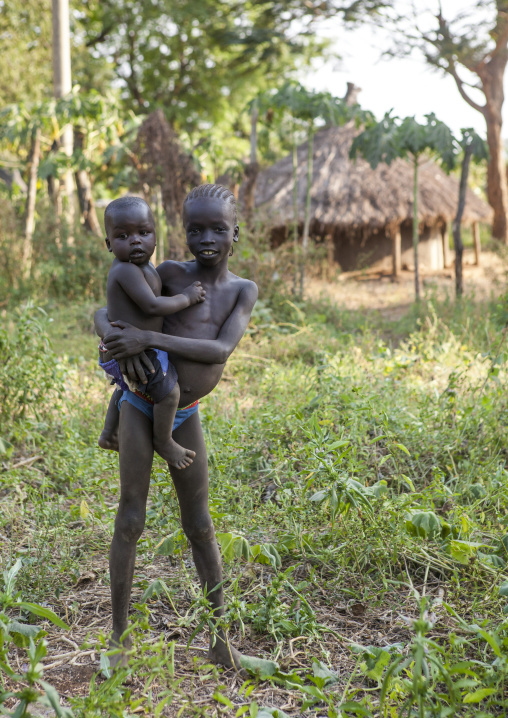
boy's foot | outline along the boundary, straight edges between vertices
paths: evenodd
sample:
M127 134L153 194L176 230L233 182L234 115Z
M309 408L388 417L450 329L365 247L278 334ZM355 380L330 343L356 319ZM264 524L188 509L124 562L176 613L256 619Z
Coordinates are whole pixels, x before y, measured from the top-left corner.
M110 667L113 671L116 668L127 668L129 659L128 652L131 646L130 642L127 640L122 644L112 638L109 642L109 650L120 649L118 652L112 655L108 656Z
M168 443L161 445L158 442L154 441L154 447L157 452L169 465L177 468L178 469L184 469L191 465L196 454L194 451L186 449L178 444L172 438Z
M98 440L98 444L101 448L109 450L119 451L119 447L118 434L111 435L103 431L100 436Z
M217 638L214 646L210 646L208 654L209 660L214 663L219 664L228 668L232 668L238 672L243 670L241 664L241 660L242 654L229 643Z

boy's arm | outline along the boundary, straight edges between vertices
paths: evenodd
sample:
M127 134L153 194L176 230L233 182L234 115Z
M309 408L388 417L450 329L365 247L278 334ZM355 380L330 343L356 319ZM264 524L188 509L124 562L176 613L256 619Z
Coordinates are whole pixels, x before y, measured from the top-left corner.
M142 271L138 266L123 261L115 267L114 279L122 289L142 311L146 316L163 316L175 313L184 309L199 301L203 301L205 293L200 284L196 282L177 295L173 296L156 296L149 285Z
M251 312L257 298L258 292L257 287L253 282L249 282L240 292L235 306L230 315L221 328L217 338L213 340L178 337L155 332L139 330L124 322L114 322L115 326L119 327L121 331L110 333L105 342L108 349L118 360L133 356L150 347L158 348L192 361L213 364L224 364L241 339L247 327Z
M133 381L139 381L142 383L147 383L145 367L152 374L155 370L153 365L143 351L139 355L128 360L120 360L120 366L122 373L132 377ZM107 313L107 308L103 307L96 311L94 318L94 325L97 335L102 339L107 339L110 334L118 331L109 321Z

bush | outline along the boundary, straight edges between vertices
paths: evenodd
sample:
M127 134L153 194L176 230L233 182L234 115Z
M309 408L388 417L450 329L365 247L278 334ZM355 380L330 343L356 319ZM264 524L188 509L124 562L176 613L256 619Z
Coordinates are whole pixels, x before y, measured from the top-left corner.
M56 356L52 350L46 330L46 315L43 310L28 303L14 313L11 331L4 326L0 330L0 437L9 438L14 434L16 422L25 417L34 417L41 422L59 405L63 388L64 376Z

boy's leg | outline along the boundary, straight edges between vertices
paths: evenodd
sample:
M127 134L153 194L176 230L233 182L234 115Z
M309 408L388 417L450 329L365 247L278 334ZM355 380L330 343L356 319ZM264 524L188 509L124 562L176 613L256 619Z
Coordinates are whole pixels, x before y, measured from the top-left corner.
M105 449L118 451L119 410L118 409L117 403L122 394L122 390L117 387L111 397L108 407L105 419L104 427L98 441L99 446Z
M120 414L119 440L120 450L120 476L121 492L114 533L109 556L113 622L112 647L118 646L121 635L126 630L136 553L136 544L144 528L147 498L153 457L152 434L152 423L144 414L127 402L123 402ZM112 667L121 661L124 666L128 660L121 654L110 657Z
M174 433L178 441L191 448L196 452L196 458L190 467L180 470L170 466L170 470L176 490L181 513L182 527L191 544L193 557L202 587L206 586L207 596L214 608L214 615L219 618L224 612L223 586L212 590L222 582L222 562L208 506L208 469L207 456L198 411L186 419ZM214 644L211 636L209 657L213 661L229 667L240 668L240 653L227 642L223 631L217 631Z
M195 452L179 445L172 437L172 429L174 422L180 396L180 391L178 382L169 394L161 401L154 404L153 445L158 454L170 465L178 469L183 469L191 464L195 456Z

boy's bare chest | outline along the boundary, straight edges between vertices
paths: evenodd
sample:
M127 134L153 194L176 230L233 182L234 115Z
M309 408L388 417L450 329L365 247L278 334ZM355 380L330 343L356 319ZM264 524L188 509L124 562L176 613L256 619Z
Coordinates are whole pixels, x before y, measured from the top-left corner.
M203 284L206 291L206 297L204 302L192 306L180 312L165 317L164 324L164 331L175 335L200 338L216 338L218 332L233 310L236 304L238 292L237 288L232 286L208 287ZM176 290L173 286L171 294L179 293L183 287Z

